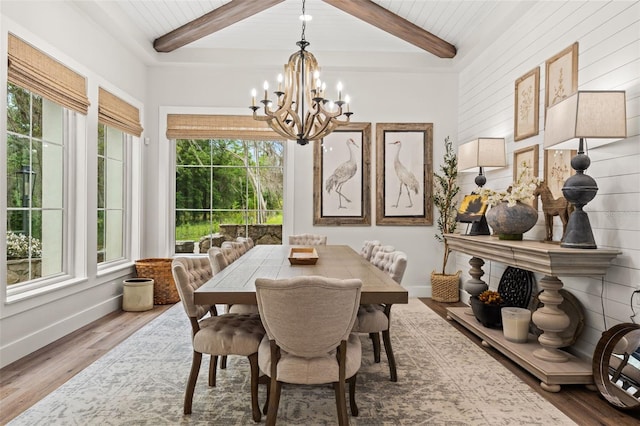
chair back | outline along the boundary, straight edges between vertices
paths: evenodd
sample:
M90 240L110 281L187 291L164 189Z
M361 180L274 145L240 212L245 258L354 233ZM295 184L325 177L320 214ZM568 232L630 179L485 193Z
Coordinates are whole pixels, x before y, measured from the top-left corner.
M317 276L301 276L288 279L275 280L258 278L255 284L258 307L268 338L275 341L281 349L299 357L316 357L325 355L340 345L341 341L347 339L353 327L359 306L362 283L359 279L348 279L344 280Z
M188 317L200 319L210 310L210 305L196 305L194 302L194 292L213 276L211 266L208 257L181 257L175 258L172 262L172 272L181 301Z
M386 273L395 281L399 284L401 283L407 264L407 257L405 253L401 251L394 251L390 252L379 252L373 262L373 264Z
M379 246L382 243L378 240L365 240L362 247L360 251L360 255L368 261L370 261L372 253L373 250L375 246Z
M231 263L238 259L242 254L238 250L237 242L233 241L226 241L221 244L221 247L227 258L229 263Z
M289 235L289 245L327 245L327 236L325 235L314 234L304 233L305 234Z
M372 247L371 255L369 259L369 261L375 265L377 261L376 262L376 257L377 257L379 253L387 253L395 251L395 247L390 245L377 245Z
M251 238L247 237L237 237L236 240L238 242L242 244L243 244L245 253L253 247L253 242Z
M208 256L212 271L212 274L215 275L221 271L229 265L228 261L222 249L218 247L211 247L208 251Z

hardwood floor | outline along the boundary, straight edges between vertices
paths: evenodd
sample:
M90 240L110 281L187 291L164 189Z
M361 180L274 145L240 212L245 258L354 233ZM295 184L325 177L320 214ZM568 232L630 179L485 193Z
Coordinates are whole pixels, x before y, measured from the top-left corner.
M3 425L34 404L121 342L151 320L167 310L173 305L164 305L145 312L114 312L88 325L26 357L11 364L0 370L0 424ZM536 378L494 350L482 346L479 339L454 321L449 323L497 360L522 380L580 425L603 425L620 426L640 424L640 420L631 414L617 410L600 397L600 393L587 390L584 386L563 386L561 393L549 393L542 390ZM446 314L446 306L465 306L461 303L449 304L435 302L430 299L420 299L428 306L444 318Z

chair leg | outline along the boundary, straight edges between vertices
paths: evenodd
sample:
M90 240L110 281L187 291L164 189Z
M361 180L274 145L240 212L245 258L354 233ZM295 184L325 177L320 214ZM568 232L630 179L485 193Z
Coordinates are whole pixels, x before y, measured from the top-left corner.
M260 422L261 418L261 413L258 402L258 388L259 374L258 359L258 355L259 354L255 353L248 356L250 367L251 393L251 401L253 420L256 422Z
M378 331L373 333L369 333L369 335L372 341L374 354L374 362L376 363L380 363L380 340Z
M222 369L226 369L227 367L227 356L225 355L221 357L221 364L220 368Z
M383 340L388 361L390 370L390 380L393 382L397 382L397 373L395 359L392 348L389 330L388 329L382 332Z
M343 381L339 381L333 383L335 394L337 411L338 419L339 426L347 426L349 423L346 409L345 392L345 385Z
M217 361L218 357L215 355L211 355L209 366L209 371L208 384L211 388L216 386L216 379Z
M201 363L202 358L202 354L198 352L194 351L193 356L192 365L185 393L184 408L184 414L191 414L192 410L192 401L195 388Z
M270 378L265 375L261 375L259 379L259 383L261 384L265 384L266 386L266 397L265 402L263 406L263 414L267 415L270 396Z
M348 379L349 387L349 399L351 415L354 417L357 417L359 413L355 398L356 378L357 374L355 374L350 378Z
M268 426L275 426L276 422L280 396L281 390L281 382L279 382L273 377L270 384L271 389L269 399L269 407L268 405L266 424Z

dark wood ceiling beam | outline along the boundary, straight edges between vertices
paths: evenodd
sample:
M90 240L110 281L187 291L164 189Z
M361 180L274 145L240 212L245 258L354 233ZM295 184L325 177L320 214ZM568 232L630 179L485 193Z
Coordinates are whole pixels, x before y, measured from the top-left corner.
M353 16L406 41L441 58L452 58L456 55L457 51L455 46L382 7L370 0L323 0L324 2L333 6Z
M153 45L155 50L159 52L170 52L208 35L234 24L253 15L284 1L284 0L233 0L228 3L160 37L155 40Z

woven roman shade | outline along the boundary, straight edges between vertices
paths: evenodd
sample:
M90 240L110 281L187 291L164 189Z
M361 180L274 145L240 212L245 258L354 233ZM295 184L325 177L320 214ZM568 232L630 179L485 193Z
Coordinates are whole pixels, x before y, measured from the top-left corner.
M133 106L100 87L99 89L98 114L98 118L99 122L115 128L132 135L139 137L143 130L140 123L140 116L138 108Z
M67 108L86 115L88 111L89 101L87 95L86 78L67 67L46 54L30 45L12 34L8 34L8 81L33 92Z
M168 139L205 139L209 138L232 139L257 140L286 140L267 126L266 122L253 120L252 116L224 115L173 114L169 114L167 118L167 130L166 135Z

